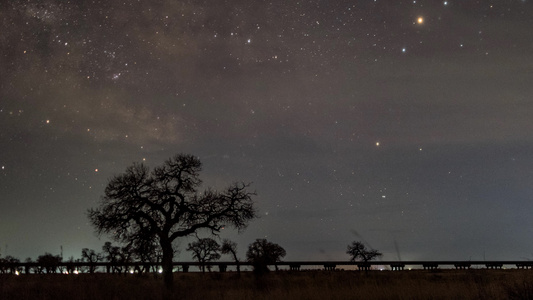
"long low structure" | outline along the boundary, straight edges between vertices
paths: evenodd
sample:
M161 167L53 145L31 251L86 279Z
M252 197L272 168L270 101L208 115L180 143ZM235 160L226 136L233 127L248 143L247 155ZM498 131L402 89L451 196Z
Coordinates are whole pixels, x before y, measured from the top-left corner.
M440 267L445 267L459 269L469 269L475 267L489 269L501 269L505 266L518 269L533 269L533 261L370 261L366 262L356 261L282 261L275 264L276 267L285 266L292 271L299 271L303 267L317 267L329 271L333 271L339 269L344 266L357 266L358 269L367 271L379 266L395 271L404 270L407 266L429 270L434 270ZM62 271L72 273L84 268L94 271L97 267L103 267L107 273L126 272L133 272L142 273L160 269L161 263L143 262L131 262L121 263L99 262L94 263L84 262L63 262L50 266L45 266L35 262L26 263L21 262L19 263L0 263L0 273L40 273ZM212 267L217 267L220 272L226 271L228 266L237 266L237 262L210 262L203 264L196 262L174 262L173 266L181 268L181 272L188 272L191 267L199 267L203 266ZM238 266L251 266L250 262L240 262Z
M370 261L366 262L356 261L301 261L299 262L280 262L275 265L280 266L288 266L292 270L297 270L301 268L301 266L323 266L325 270L333 270L343 266L356 266L362 270L369 270L373 267L381 266L390 268L390 270L404 270L407 266L430 270L437 269L440 267L445 267L459 269L469 269L473 267L491 269L501 269L505 266L513 266L518 269L533 269L533 261ZM294 266L300 266L297 268Z

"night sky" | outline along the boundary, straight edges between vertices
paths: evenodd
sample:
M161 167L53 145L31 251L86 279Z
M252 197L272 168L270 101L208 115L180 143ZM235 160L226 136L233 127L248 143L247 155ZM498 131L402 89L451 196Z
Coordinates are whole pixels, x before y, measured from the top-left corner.
M242 235L226 229L221 236L238 242L241 259L245 256L246 247L257 238L265 238L286 248L286 260L349 260L345 247L357 239L384 253L383 260L458 260L533 259L533 0L459 1L312 0L308 1L264 0L186 0L105 1L15 0L0 2L0 254L26 259L49 252L79 258L83 247L100 250L108 236L97 237L86 215L87 208L96 207L108 180L136 161L155 167L178 152L197 155L203 164L204 187L222 188L235 181L251 182L260 216ZM179 259L190 260L185 248L192 239L182 241Z

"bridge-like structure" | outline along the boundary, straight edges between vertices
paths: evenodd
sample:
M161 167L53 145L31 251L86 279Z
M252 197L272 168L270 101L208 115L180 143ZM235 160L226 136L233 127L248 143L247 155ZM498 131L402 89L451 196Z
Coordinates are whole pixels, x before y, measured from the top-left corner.
M303 261L299 262L280 262L275 265L280 266L289 266L289 270L299 270L304 266L322 266L326 270L335 270L344 266L355 266L360 270L372 270L370 269L380 270L387 269L395 271L408 269L412 268L417 269L435 270L441 267L452 269L468 269L472 268L501 269L505 266L509 268L524 269L533 269L533 261L370 261L366 262L356 261Z
M340 270L346 267L356 267L356 270L385 270L399 271L407 269L414 269L435 270L440 268L464 270L473 268L478 269L500 269L504 268L513 269L533 269L533 261L370 261L366 262L356 261L281 261L269 266L281 267L293 271L299 271L305 269L320 269L328 271ZM18 262L14 263L0 263L0 273L26 274L35 273L54 273L58 270L63 273L76 273L84 268L85 272L93 272L98 268L104 269L106 273L128 272L137 273L153 272L161 269L161 263L145 262L126 262L122 263L100 262L61 262L52 266L47 266L34 262ZM196 262L174 262L173 265L178 272L189 272L191 266L199 269L204 266L210 269L216 266L219 272L223 272L227 271L228 267L250 267L253 265L248 262L208 262L203 264Z

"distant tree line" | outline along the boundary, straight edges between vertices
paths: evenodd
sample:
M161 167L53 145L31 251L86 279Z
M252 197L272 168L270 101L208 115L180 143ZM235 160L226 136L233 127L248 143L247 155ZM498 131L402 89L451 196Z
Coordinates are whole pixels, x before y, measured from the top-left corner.
M142 274L150 272L155 273L161 271L155 268L161 264L161 254L157 246L144 248L145 252L139 252L139 248L135 248L130 245L122 246L116 246L109 242L105 242L100 252L87 248L83 248L79 259L70 258L64 262L61 255L55 255L48 253L41 255L34 261L29 257L24 262L31 264L31 272L39 274L68 273L95 273L98 267L95 263L106 263L106 272L119 274L132 273ZM237 254L237 243L224 238L220 245L214 238L200 238L188 244L187 251L191 252L192 258L198 262L198 266L202 272L211 271L212 264L206 264L219 260L223 254L230 256L235 263L237 272L240 273L240 260ZM286 254L285 249L279 245L264 239L258 239L249 245L246 254L246 262L252 266L255 275L264 275L270 271L268 266L273 265L276 271L278 270L276 263L281 261ZM359 261L365 263L383 255L376 250L367 248L362 242L354 241L348 247L346 252L350 257L350 261ZM4 258L0 257L0 273L7 273L18 274L27 271L22 269L20 260L9 255ZM136 263L132 268L130 263Z

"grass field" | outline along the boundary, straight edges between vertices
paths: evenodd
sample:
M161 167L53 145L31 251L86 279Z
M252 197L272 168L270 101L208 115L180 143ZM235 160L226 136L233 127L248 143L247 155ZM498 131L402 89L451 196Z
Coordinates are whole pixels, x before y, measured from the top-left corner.
M356 271L330 271L272 272L260 278L255 278L251 272L244 272L240 277L235 273L175 273L175 287L169 292L163 287L162 280L154 275L137 276L133 275L97 274L63 275L59 274L45 275L0 275L0 299L187 299L249 299L253 300L268 299L447 299L533 299L533 270L444 270L430 271L372 271L367 273Z

